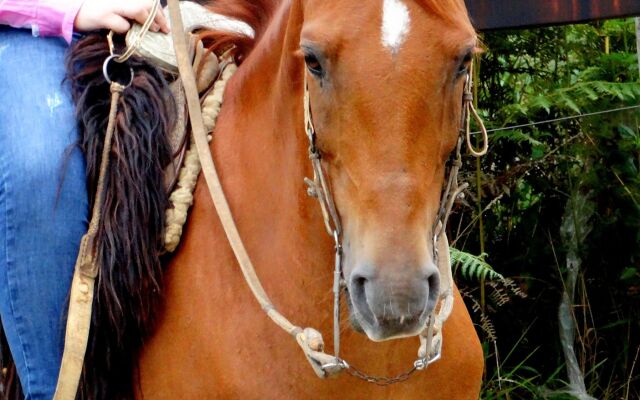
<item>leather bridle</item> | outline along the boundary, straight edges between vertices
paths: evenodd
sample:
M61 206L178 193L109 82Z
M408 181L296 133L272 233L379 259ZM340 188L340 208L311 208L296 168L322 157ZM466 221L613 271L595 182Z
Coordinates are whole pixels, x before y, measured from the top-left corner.
M450 262L448 240L444 231L455 201L468 186L467 182L461 185L458 182L458 173L462 164L461 155L462 142L466 141L469 152L476 157L484 156L488 149L488 139L486 129L473 104L472 79L472 69L466 75L462 104L462 113L459 134L455 149L455 155L451 162L448 175L433 228L433 256L440 274L443 289L439 295L439 302L428 318L426 328L420 335L420 348L412 369L393 378L371 376L349 365L344 359L340 358L340 297L343 278L342 261L342 224L331 191L329 183L321 163L321 153L316 144L316 132L312 117L306 70L304 78L304 126L309 143L308 152L313 172L313 179L304 178L308 188L307 193L318 200L322 213L327 233L334 239L335 249L335 262L333 284L334 305L333 320L333 335L334 361L321 366L322 370L331 369L346 370L358 378L380 385L386 385L403 381L409 378L413 372L424 369L441 358L442 344L442 327L452 311L453 303L453 281ZM470 121L472 115L476 120L482 132L482 147L478 150L471 144Z

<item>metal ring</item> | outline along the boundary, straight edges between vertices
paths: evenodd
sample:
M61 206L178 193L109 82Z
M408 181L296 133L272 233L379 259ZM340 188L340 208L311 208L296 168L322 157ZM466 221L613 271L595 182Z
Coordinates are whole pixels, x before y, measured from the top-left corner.
M440 360L442 356L441 350L439 350L433 357L428 360L427 365L429 365L436 362Z
M324 370L328 368L332 368L339 367L342 369L349 369L350 367L348 363L345 360L341 359L337 359L335 362L323 364L321 365L321 369Z
M108 68L109 62L113 61L116 62L116 58L120 57L121 56L117 54L113 54L108 57L105 60L102 68L105 79L109 84L113 84L113 81L109 76ZM125 88L129 87L132 83L134 78L134 73L133 68L129 67L130 74L130 78L127 84L122 84Z

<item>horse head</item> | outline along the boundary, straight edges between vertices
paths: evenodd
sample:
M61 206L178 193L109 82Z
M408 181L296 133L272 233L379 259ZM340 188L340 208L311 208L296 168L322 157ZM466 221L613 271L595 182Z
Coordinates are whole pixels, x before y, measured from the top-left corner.
M316 146L322 158L342 225L343 267L353 327L375 341L417 335L422 331L438 300L440 279L434 249L434 227L439 208L447 160L459 137L463 92L477 40L462 0L384 0L363 2L306 0L301 3L304 15L300 39L300 55L304 60L312 119L316 134Z

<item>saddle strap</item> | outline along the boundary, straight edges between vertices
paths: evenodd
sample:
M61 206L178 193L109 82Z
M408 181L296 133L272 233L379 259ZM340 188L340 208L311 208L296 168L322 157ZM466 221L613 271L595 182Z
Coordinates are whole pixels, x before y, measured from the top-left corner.
M104 195L106 172L109 166L109 155L116 122L117 107L120 96L125 86L112 81L110 88L111 92L111 102L108 122L102 154L95 200L91 219L87 233L82 238L71 287L68 314L66 328L64 350L58 379L53 400L74 400L76 396L84 361L89 334L95 283L99 268L99 262L95 256L95 238L101 222L101 207Z

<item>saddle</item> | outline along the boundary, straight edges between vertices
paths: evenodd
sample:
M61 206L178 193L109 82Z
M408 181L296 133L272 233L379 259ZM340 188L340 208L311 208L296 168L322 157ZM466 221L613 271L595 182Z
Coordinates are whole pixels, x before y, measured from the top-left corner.
M142 32L143 26L135 23L127 34L125 40L127 48L135 48L134 54L165 72L170 82L170 94L174 100L176 107L175 125L168 138L171 146L172 158L164 173L164 187L169 196L171 204L166 213L165 251L172 252L177 248L193 197L196 180L201 168L194 144L189 139L189 118L185 92L179 73L174 43L170 35L158 32ZM179 3L189 47L189 54L196 77L197 90L199 94L203 120L209 141L222 103L222 96L226 82L235 70L235 64L228 51L218 55L207 50L196 31L206 29L233 32L250 37L254 36L253 29L245 23L222 15L213 13L197 3L186 1Z
M142 25L134 23L126 35L125 42L128 48L135 48L134 54L142 58L150 64L164 71L172 82L170 86L171 94L176 104L177 113L175 126L169 137L173 153L173 159L165 172L165 189L169 194L175 189L180 171L185 159L185 154L188 148L188 112L182 82L179 76L178 65L173 41L170 35L159 32L153 32L149 31L141 35ZM207 100L212 94L214 83L222 78L222 71L233 61L224 54L219 56L206 50L196 31L203 29L207 29L234 32L250 37L254 36L253 29L245 23L219 14L212 13L204 7L196 3L188 1L181 1L180 6L185 32L188 38L189 46L189 53L196 76L197 87L203 108L207 109ZM212 132L214 121L209 113L203 112L208 133Z

